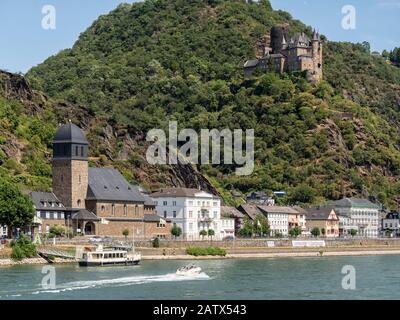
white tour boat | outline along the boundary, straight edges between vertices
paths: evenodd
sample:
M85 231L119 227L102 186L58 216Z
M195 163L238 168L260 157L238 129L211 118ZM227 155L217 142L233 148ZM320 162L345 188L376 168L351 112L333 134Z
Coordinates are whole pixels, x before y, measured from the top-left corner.
M87 250L83 253L81 258L79 261L79 266L98 266L121 265L138 265L141 260L141 255L142 254L128 251L128 249L118 247L114 247L109 249L104 249L102 245L98 245L97 249L94 251Z
M177 275L187 276L191 276L200 274L202 271L203 270L199 267L194 265L190 265L178 269L176 272Z

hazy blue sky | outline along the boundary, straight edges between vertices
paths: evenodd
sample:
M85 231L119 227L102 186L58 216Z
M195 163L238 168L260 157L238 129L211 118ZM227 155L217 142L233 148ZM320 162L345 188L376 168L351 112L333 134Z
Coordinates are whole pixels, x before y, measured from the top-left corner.
M397 46L400 47L400 0L270 0L274 9L279 9L290 12L293 17L302 21L306 24L314 27L327 36L331 40L340 41L361 42L366 41L370 42L372 50L376 50L380 52L384 49L392 49ZM341 9L346 5L352 5L356 10L356 30L346 30L342 28L342 20L344 16Z
M4 69L14 72L26 72L30 68L63 49L71 47L81 33L100 15L108 12L123 2L134 2L134 0L14 0L0 0L0 37L1 41L0 60L0 69ZM296 18L317 28L330 39L356 42L369 41L373 49L380 50L400 46L400 37L398 23L400 16L400 0L271 0L273 8L287 10ZM342 15L341 8L349 3L357 9L357 30L345 31L341 26ZM41 26L43 5L54 5L57 11L56 30L44 30Z

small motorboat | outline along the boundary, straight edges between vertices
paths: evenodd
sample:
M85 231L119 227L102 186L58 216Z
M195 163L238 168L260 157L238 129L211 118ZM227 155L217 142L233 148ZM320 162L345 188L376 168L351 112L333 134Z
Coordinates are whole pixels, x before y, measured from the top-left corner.
M179 268L176 272L177 275L188 276L197 275L201 273L202 271L203 270L199 267L192 264L192 265L185 266L181 268Z

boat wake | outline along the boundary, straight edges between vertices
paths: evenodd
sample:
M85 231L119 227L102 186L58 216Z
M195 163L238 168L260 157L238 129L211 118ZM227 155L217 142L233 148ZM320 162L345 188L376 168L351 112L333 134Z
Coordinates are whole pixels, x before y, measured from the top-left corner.
M161 282L191 281L202 280L207 280L211 278L205 273L201 273L196 275L186 276L180 276L173 273L169 274L150 276L140 276L124 277L111 279L107 279L84 281L77 281L63 284L59 285L54 289L50 290L40 290L31 293L35 295L40 294L54 293L58 293L76 290L91 289L91 288L106 287L127 286L131 285Z

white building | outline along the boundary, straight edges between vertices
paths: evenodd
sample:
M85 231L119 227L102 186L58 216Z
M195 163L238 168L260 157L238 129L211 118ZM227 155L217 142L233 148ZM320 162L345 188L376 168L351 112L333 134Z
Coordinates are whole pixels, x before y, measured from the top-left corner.
M393 237L398 235L400 230L400 213L393 211L387 214L382 221L382 227L383 235L391 237Z
M378 238L380 226L379 217L380 206L374 204L368 200L364 199L350 198L344 198L335 202L334 203L334 208L339 217L339 228L340 234L344 236L348 235L350 230L353 229L357 231L357 236L368 238Z
M278 206L258 206L258 207L267 219L270 227L271 236L281 235L284 236L288 236L289 228L289 218L293 216L297 216L301 214L294 209L290 207Z
M232 222L225 219L225 226L222 225L221 214L221 202L220 198L206 192L197 189L179 188L164 188L150 195L155 202L157 214L162 217L171 219L173 224L175 224L182 229L182 238L187 241L196 240L202 240L203 238L200 234L200 230L207 230L212 229L215 234L212 239L220 240L226 236L232 229L234 232L234 221L232 227ZM203 237L206 241L209 237Z

